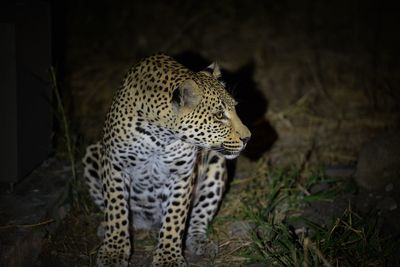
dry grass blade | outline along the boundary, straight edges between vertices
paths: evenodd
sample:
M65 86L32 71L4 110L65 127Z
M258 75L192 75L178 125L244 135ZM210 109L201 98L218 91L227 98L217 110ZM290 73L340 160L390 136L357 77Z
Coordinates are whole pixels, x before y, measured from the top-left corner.
M30 228L42 226L50 224L55 222L55 220L53 219L49 219L42 222L31 224L15 224L0 226L0 229L17 228Z

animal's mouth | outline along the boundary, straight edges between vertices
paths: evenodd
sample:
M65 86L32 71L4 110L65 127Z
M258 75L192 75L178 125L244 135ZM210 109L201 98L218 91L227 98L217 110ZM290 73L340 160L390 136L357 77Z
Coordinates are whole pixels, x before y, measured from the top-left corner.
M223 154L225 158L229 160L237 158L240 154L241 153L237 153L229 152L230 153Z
M226 148L222 146L218 146L220 147L212 147L211 149L215 151L220 153L221 154L227 159L234 159L240 155L240 153L243 149L243 148L239 150L231 150Z

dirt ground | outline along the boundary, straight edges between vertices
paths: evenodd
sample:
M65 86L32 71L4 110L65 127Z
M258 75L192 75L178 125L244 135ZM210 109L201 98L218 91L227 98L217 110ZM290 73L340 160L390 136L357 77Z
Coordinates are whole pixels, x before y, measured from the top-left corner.
M238 113L253 134L249 147L236 164L235 177L217 218L212 234L219 244L221 254L215 259L190 259L191 266L265 266L247 262L240 250L248 244L246 225L235 219L237 205L235 197L250 188L242 186L255 177L261 165L277 169L293 165L302 172L318 167L328 172L333 170L340 179L352 179L356 170L358 156L364 144L376 135L399 128L400 76L398 26L394 9L382 6L373 10L373 1L351 1L351 6L345 1L326 3L316 1L137 1L99 2L95 5L81 1L65 2L55 6L59 31L56 35L58 51L64 58L59 63L60 85L76 143L77 157L81 156L86 145L98 139L101 134L101 128L114 91L122 78L126 69L142 57L161 51L173 56L194 70L198 70L215 60L222 66L228 87L239 102ZM82 188L82 205L71 211L57 232L49 236L43 253L36 266L93 266L93 256L100 241L95 234L102 215L90 204ZM388 225L397 225L398 213L390 213L388 206L399 203L397 182L394 190L379 189L371 192L360 189L350 196L342 193L330 205L319 204L307 210L311 217L318 213L318 220L330 219L351 199L362 209L383 205L383 215L389 218ZM135 253L132 260L132 266L149 266L155 239L155 233L142 232L135 235Z

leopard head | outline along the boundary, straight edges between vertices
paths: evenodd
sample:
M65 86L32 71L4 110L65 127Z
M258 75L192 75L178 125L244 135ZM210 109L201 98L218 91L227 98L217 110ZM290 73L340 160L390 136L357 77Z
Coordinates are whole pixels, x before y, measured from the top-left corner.
M214 63L203 71L194 73L187 79L182 82L173 92L172 103L173 110L176 115L175 123L176 127L175 132L179 139L199 147L214 150L224 155L228 159L236 158L245 147L251 136L249 129L242 123L236 112L235 107L237 103L227 91L224 84L219 80L221 75L218 65Z

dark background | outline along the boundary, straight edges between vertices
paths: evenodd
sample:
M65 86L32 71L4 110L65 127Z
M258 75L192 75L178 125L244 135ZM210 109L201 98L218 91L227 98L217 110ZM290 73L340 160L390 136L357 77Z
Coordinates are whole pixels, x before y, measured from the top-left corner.
M270 152L273 163L299 161L292 155L305 154L314 145L310 160L321 162L354 162L362 144L378 133L398 127L400 90L399 61L399 29L398 8L390 1L315 1L226 1L138 1L98 2L68 1L54 3L56 62L69 116L74 129L85 142L97 140L101 133L101 126L112 95L126 69L141 58L160 51L176 57L193 69L201 69L212 61L218 61L222 67L230 90L239 103L239 114L250 127L254 135L247 153L252 159L257 159L276 141L274 148L282 155L282 150L288 151L288 155L280 156Z

